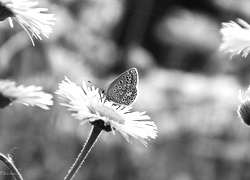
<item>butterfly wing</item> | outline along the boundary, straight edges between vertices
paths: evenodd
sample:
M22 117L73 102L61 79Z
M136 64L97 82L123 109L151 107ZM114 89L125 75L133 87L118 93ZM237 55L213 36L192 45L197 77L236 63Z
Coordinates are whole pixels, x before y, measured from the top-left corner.
M131 68L120 75L112 82L111 83L105 91L104 94L106 95L106 99L115 103L125 105L131 105L135 100L137 96L138 92L138 85L139 77L138 72L136 68Z

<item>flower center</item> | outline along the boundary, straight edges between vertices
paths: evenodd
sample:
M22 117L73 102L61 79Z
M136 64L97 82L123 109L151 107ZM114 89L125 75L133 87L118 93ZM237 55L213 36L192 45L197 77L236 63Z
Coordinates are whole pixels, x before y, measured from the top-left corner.
M124 118L117 112L110 107L104 105L104 104L100 102L99 103L97 98L93 98L90 103L90 105L91 109L95 111L96 112L98 112L101 116L105 116L109 118L111 120L116 122L120 124L124 124L125 122Z

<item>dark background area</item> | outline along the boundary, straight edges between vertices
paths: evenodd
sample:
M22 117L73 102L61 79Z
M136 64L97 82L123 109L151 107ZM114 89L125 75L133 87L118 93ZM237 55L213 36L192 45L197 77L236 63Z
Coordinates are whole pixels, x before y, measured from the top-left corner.
M0 152L11 154L14 161L25 179L45 180L50 179L63 179L82 147L91 129L90 125L80 126L78 121L74 119L66 109L59 105L60 101L54 93L65 76L80 85L84 81L90 81L97 87L104 89L118 75L131 67L137 67L140 76L138 100L134 104L133 110L140 111L145 111L158 126L158 138L149 142L148 149L134 139L131 145L117 132L115 136L111 133L104 132L74 179L102 180L217 180L246 180L250 178L250 160L249 149L250 131L248 127L241 122L237 116L238 94L239 89L245 90L249 84L249 58L233 57L230 61L230 55L217 51L221 41L220 29L222 22L242 18L249 23L250 11L250 1L244 0L206 0L202 1L194 0L187 1L155 0L61 0L49 1L39 1L39 7L47 7L50 13L54 13L58 19L49 38L42 41L35 40L36 46L32 46L28 36L16 22L12 30L6 20L0 24L0 78L14 80L19 84L43 86L45 91L54 95L54 105L49 112L36 107L27 107L16 103L0 111ZM5 180L14 178L6 175L0 178ZM2 164L0 171L9 172Z

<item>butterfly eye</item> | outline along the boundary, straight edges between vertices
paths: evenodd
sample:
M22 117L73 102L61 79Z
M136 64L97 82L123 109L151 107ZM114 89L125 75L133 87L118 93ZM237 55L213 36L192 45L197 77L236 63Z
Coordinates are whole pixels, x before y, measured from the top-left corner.
M122 89L122 86L118 86L118 89Z
M113 88L113 92L116 92L118 90L114 89Z
M121 80L119 80L119 84L123 84L123 81Z

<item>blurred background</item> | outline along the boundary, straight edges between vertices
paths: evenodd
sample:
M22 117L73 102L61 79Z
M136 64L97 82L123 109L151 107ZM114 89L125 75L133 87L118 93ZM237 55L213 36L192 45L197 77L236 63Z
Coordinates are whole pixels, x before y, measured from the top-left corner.
M133 109L137 111L145 111L157 125L159 131L157 140L151 140L147 149L134 139L131 145L118 133L114 136L110 133L104 132L74 179L103 180L227 180L250 180L250 142L250 129L238 119L236 110L239 104L238 95L238 89L246 90L250 82L250 59L236 56L230 60L230 55L217 51L221 41L220 29L221 23L241 18L250 23L250 1L246 0L188 0L135 0L39 0L39 7L48 7L48 12L56 15L57 20L49 39L35 40L36 47L33 47L28 36L17 23L12 30L7 21L1 22L0 27L0 78L14 80L19 84L43 86L45 91L54 95L54 105L49 112L36 107L28 107L14 103L10 106L0 111L0 152L5 154L10 153L15 163L25 179L46 180L56 180L63 179L82 147L91 128L90 124L81 127L78 123L63 106L58 105L60 101L54 93L65 76L80 85L84 81L91 81L97 87L105 89L112 80L124 71L132 67L137 67L140 76L139 87L139 95ZM6 174L0 178L4 180L14 179ZM1 162L0 171L9 172Z

